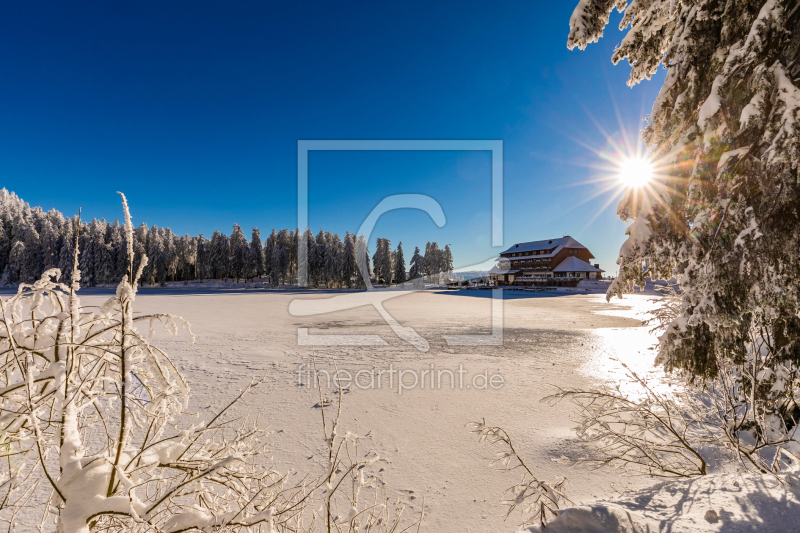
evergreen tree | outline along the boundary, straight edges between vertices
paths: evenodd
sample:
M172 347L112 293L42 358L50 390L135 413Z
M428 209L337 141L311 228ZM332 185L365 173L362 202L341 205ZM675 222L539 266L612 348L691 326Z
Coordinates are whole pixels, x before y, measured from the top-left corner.
M399 242L395 253L394 266L394 279L395 283L404 283L406 280L406 270L404 257L403 255L402 242Z
M9 270L7 279L9 283L14 283L20 280L20 274L24 261L25 243L21 240L15 240L12 245L9 256L8 269Z
M453 258L451 250L449 244L445 246L443 253L443 269L446 273L448 279L452 277L452 273L454 268L453 263Z
M200 280L205 279L210 275L211 269L209 262L209 255L206 241L203 234L199 234L195 241L196 251L195 274L195 278Z
M317 286L313 266L316 260L316 242L313 234L310 229L307 229L305 233L307 252L307 280L309 285Z
M420 252L419 247L415 247L415 250L411 260L410 266L410 270L409 274L411 279L414 280L421 278L425 275L425 270L424 259Z
M316 286L325 281L325 275L324 271L327 242L324 231L321 228L316 237L313 258L310 254L310 263L311 273Z
M39 235L34 226L30 223L25 230L24 248L20 273L20 280L27 283L31 283L38 279L44 269L42 249Z
M272 265L271 276L273 285L279 286L283 284L286 278L288 263L288 255L286 247L286 241L288 237L288 230L282 230L275 235L275 242L272 248Z
M264 262L263 247L259 229L253 226L252 230L252 234L250 246L251 250L250 256L251 260L251 277L261 277L264 273Z
M89 223L91 224L85 224L81 230L79 238L79 268L81 272L81 283L91 287L97 284L97 280L95 275L96 251L95 249L98 239L95 233L98 225Z
M800 360L800 183L800 11L796 1L777 0L705 1L698 0L631 2L582 0L571 17L568 47L583 47L601 37L613 5L624 12L621 27L631 27L611 58L614 63L626 58L631 66L629 86L649 78L661 64L668 71L642 135L657 173L645 186L628 188L617 208L618 216L631 222L617 260L619 273L606 294L609 299L644 285L646 276L654 280L676 279L680 288L660 310L667 326L659 339L657 363L701 382L720 385L726 395L723 415L743 447L768 450L768 444L791 439L798 422L797 371Z
M274 276L274 264L273 260L274 252L274 248L277 241L277 232L273 229L265 244L264 251L264 256L265 270L266 274L270 276L272 284L276 284Z
M165 274L166 278L172 281L175 281L179 265L179 257L177 241L176 237L170 228L164 228L162 238L165 262Z
M375 274L376 280L377 284L382 278L381 265L382 267L383 261L381 255L383 253L382 238L376 238L376 250L372 257L372 264L373 270Z
M365 236L363 234L358 237L356 250L357 270L356 280L355 284L357 288L366 288L366 281L370 280L369 257L369 253Z
M58 263L58 246L59 238L57 230L53 225L50 219L46 218L42 222L41 242L43 271L48 269L57 267Z
M116 275L116 270L113 258L113 251L110 244L106 244L98 241L95 247L95 251L97 255L96 260L96 282L99 284L110 284L114 283Z
M73 267L74 249L74 234L73 229L75 221L69 218L63 226L63 233L61 245L59 252L58 268L61 270L62 276L60 281L66 284L70 282Z
M147 253L149 264L153 266L150 271L150 284L164 286L166 282L167 272L167 264L164 246L164 235L161 229L154 225L150 231L150 245Z
M0 268L5 273L5 268L8 263L11 244L8 234L8 232L5 228L5 224L3 222L0 218Z
M277 262L280 278L283 284L290 282L291 256L291 244L292 238L289 230L281 230L278 234L278 242L277 251L278 253Z
M295 231L290 231L288 241L288 256L289 264L288 269L290 278L292 282L296 281L297 277L299 239L303 236L298 227Z
M392 281L393 267L392 269L391 246L389 239L381 239L380 244L382 248L380 256L381 263L380 266L380 272L386 286L390 285Z
M227 239L219 230L215 230L210 241L210 262L214 279L224 279L227 275L227 266L229 253Z
M749 353L760 353L772 368L785 362L800 363L800 222L798 169L800 165L800 12L795 2L756 0L725 2L655 0L628 4L606 0L583 0L571 18L568 48L583 47L601 37L611 9L616 5L624 14L621 27L632 25L611 58L615 63L625 58L632 65L628 85L650 78L662 64L668 73L642 135L650 149L659 174L647 188L628 188L617 209L622 220L634 219L619 255L620 273L609 289L608 298L644 284L644 275L656 279L677 278L682 291L679 312L661 339L659 361L668 366L707 376L716 374L719 360L746 362ZM772 393L790 398L788 379Z
M432 275L434 271L434 258L431 249L431 242L426 243L425 252L423 257L424 273L427 277L428 276Z
M114 255L116 259L116 265L114 281L118 281L122 279L122 277L128 274L130 257L128 257L127 244L127 238L122 235L120 240L116 245L114 252Z
M0 277L0 286L9 286L13 282L12 277L11 268L10 264L6 264L4 268Z
M341 267L341 273L342 281L346 287L353 287L353 278L357 275L356 254L357 243L355 239L355 236L348 231L345 236Z
M238 283L239 278L245 278L244 274L247 266L247 256L249 251L249 247L240 225L234 224L232 233L230 239L230 252L231 262L230 260L231 273Z
M329 234L325 236L328 241L328 245L325 252L325 277L327 282L335 286L340 281L340 270L339 266L340 262L340 252L339 247L341 243L338 235L333 235Z

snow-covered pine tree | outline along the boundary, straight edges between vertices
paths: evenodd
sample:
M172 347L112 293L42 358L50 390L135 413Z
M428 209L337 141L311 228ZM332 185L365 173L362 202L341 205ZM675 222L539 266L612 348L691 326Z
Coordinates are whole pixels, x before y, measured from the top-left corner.
M194 238L187 234L176 238L176 247L178 258L178 279L185 281L194 278L195 265L196 261L196 242Z
M136 256L139 262L141 261L141 257L147 255L147 251L149 248L151 236L150 235L150 230L146 223L144 222L138 226L135 233L136 239ZM150 274L153 264L149 261L144 264L141 280L142 284L149 282L151 276Z
M59 281L66 284L70 282L74 257L74 234L75 220L71 219L67 219L63 225L63 233L61 237L61 244L59 252L58 267L61 272L61 277Z
M0 218L0 268L3 272L8 262L11 243L8 236L8 232L5 228L2 218Z
M53 224L49 217L42 220L42 229L40 237L42 252L43 271L57 266L59 259L58 252L59 236L57 228Z
M250 257L253 262L252 269L254 273L254 277L259 277L264 275L264 255L263 246L260 234L260 230L256 227L253 227L250 245L251 251Z
M341 268L342 281L347 288L353 287L354 278L357 274L356 257L357 241L356 243L355 235L347 231L345 236Z
M376 281L377 284L382 278L381 266L383 262L381 255L383 252L382 239L377 237L376 242L376 249L372 257L372 266Z
M289 254L289 273L293 283L297 283L297 275L299 240L302 236L302 233L298 227L295 231L289 231L289 244L288 248Z
M307 253L306 254L306 279L309 286L318 286L314 277L314 270L313 266L316 260L316 242L312 231L308 227L305 232L306 246Z
M754 346L765 346L763 356L777 365L789 361L800 364L800 219L800 181L797 174L800 161L800 4L795 0L748 0L733 2L702 0L654 0L629 4L620 0L581 0L570 21L569 48L582 48L601 37L612 7L625 12L620 27L632 26L612 57L614 63L626 58L632 67L628 85L647 79L662 65L669 70L642 136L659 168L659 177L650 188L628 191L617 209L622 220L633 219L619 256L620 273L608 292L609 298L644 283L643 263L648 262L647 275L654 279L677 278L682 290L679 313L661 339L659 360L669 368L681 368L698 375L715 375L719 358L742 361ZM792 380L783 380L783 393L787 394Z
M24 249L20 273L20 281L27 283L32 283L40 276L44 268L40 238L39 234L33 224L28 224L24 231L25 236L24 241Z
M406 280L406 270L404 257L403 255L402 242L399 242L395 253L394 266L394 279L395 283L404 283Z
M96 257L96 283L101 284L109 284L113 283L116 276L116 266L114 263L113 256L114 252L110 244L97 241L95 250L97 256Z
M315 286L325 282L324 276L325 256L327 245L325 233L321 227L315 239L314 256L309 255L311 274L315 281Z
M20 280L20 274L24 260L25 250L25 245L23 240L15 240L12 245L9 256L8 267L8 275L7 279L8 283L14 283Z
M232 276L238 281L240 278L244 278L246 269L247 255L249 250L249 246L241 228L238 224L234 224L230 240L230 255L231 259L230 263Z
M280 230L277 235L275 245L273 248L273 284L281 285L287 282L289 271L289 230Z
M96 253L95 246L98 240L94 234L95 230L97 229L97 225L89 223L90 224L83 224L80 233L78 242L79 244L79 269L81 272L82 283L90 287L97 284L97 279L95 275L95 265L96 261L95 257Z
M264 248L264 256L265 272L271 279L272 285L276 284L274 276L274 248L277 241L277 234L275 229L273 229L270 235L266 240Z
M366 239L363 233L357 238L356 255L356 261L357 271L355 281L356 288L367 288L366 282L370 279L369 258L369 253Z
M202 280L207 278L211 270L208 261L208 253L206 241L203 234L199 234L195 239L195 245L196 249L195 256L196 257L195 264L195 279Z
M441 271L442 271L442 254L437 242L431 242L426 245L425 261L426 273L431 281L438 283Z
M339 248L341 244L339 236L328 233L326 237L328 244L325 255L325 267L326 279L330 285L336 286L339 282L341 278L340 269L340 256L341 254Z
M174 281L177 274L179 264L178 249L176 241L176 237L169 227L167 227L162 229L165 267L165 278Z
M433 275L435 268L434 259L434 255L432 252L432 247L430 242L426 243L425 251L423 257L424 275L429 277ZM427 279L430 280L430 278Z
M167 267L164 246L164 237L163 230L154 225L150 231L150 246L146 254L152 267L150 284L154 285L157 284L161 286L165 286L167 274Z
M380 263L381 274L385 285L389 286L392 282L393 272L392 263L391 244L389 239L381 239L380 243L383 249L380 256L381 264Z
M113 252L115 260L115 272L114 281L117 282L121 281L123 276L126 274L129 267L130 258L128 256L128 249L127 234L126 234L119 230L119 235L112 235L112 245L114 249Z
M420 254L420 250L418 246L417 246L412 257L410 265L409 277L413 280L419 279L423 277L425 273L424 257Z
M210 247L209 253L213 279L222 279L227 275L226 268L228 249L226 239L224 235L219 230L215 230L209 243Z
M454 269L452 252L449 244L444 247L443 253L443 269L446 273L448 279L452 278L453 269Z

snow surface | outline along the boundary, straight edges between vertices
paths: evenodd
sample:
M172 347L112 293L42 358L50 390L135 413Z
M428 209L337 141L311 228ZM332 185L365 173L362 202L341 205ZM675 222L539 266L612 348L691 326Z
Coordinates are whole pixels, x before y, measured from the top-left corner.
M782 484L767 476L718 473L683 481L666 482L604 502L598 501L564 510L559 517L548 525L546 532L595 533L630 533L667 531L671 533L710 532L800 532L800 479L795 474L793 486ZM542 531L537 527L526 531Z
M217 408L253 377L267 372L266 382L241 411L258 412L273 428L272 449L277 469L317 473L325 465L317 390L298 385L297 364L311 362L312 351L316 351L318 365L331 371L330 356L335 356L338 369L387 368L419 370L431 368L457 370L462 363L469 376L484 371L502 374L506 383L500 390L451 389L433 390L357 390L346 393L341 427L359 434L361 449L377 451L387 489L408 505L407 514L420 512L424 496L425 518L422 530L442 533L471 531L514 532L520 527L515 517L504 521L505 509L500 502L504 490L518 481L516 473L499 472L489 467L496 450L479 443L464 425L483 418L508 430L540 477L555 481L564 475L573 481L569 494L575 503L614 493L612 488L632 489L653 484L649 479L623 479L613 473L568 466L564 460L584 457L587 449L573 436L570 405L548 406L538 400L553 391L552 385L589 386L618 377L609 362L609 353L648 366L654 355L646 346L653 341L639 319L604 314L612 310L631 314L636 307L646 308L650 297L638 295L608 304L599 283L595 294L560 291L545 293L507 292L504 308L504 346L446 346L442 334L491 333L491 291L425 291L385 301L385 309L403 326L412 327L430 342L430 351L424 354L397 338L372 306L313 317L292 317L287 309L294 298L327 298L342 291L256 290L194 292L183 287L142 289L136 301L139 313L158 311L180 315L190 321L198 339L194 345L157 331L156 340L182 369L194 396L189 410L197 409L203 419L211 406ZM357 333L381 335L389 345L372 347L314 347L297 345L297 327L309 327L309 334ZM107 290L83 289L82 300L86 305L100 305ZM324 396L336 398L330 390Z
M512 532L520 530L516 515L504 520L503 491L518 481L518 475L489 468L497 450L478 443L464 425L482 418L507 430L536 475L551 482L568 476L567 495L579 506L562 514L563 524L573 524L553 531L718 531L738 519L742 530L785 531L770 528L781 512L797 513L797 494L758 477L738 478L741 488L734 490L733 479L714 477L655 486L653 479L619 477L615 472L568 465L589 451L574 436L569 404L552 407L538 403L556 385L582 387L618 381L622 373L610 357L618 357L639 372L652 372L654 338L641 323L641 313L652 305L652 294L636 294L607 303L604 294L609 282L585 280L579 287L532 293L505 290L503 346L447 346L441 335L491 333L491 290L423 291L385 301L385 309L403 326L412 327L430 342L430 352L422 353L398 338L372 306L309 317L292 317L287 310L294 299L328 298L343 291L214 287L210 284L141 289L136 301L139 313L158 311L180 315L191 322L197 337L194 346L157 331L156 342L167 350L184 373L193 395L189 411L200 412L200 419L229 399L254 376L268 375L256 396L237 409L264 417L273 426L272 455L279 470L295 469L295 476L318 473L325 465L317 390L298 384L298 364L309 364L315 352L319 368L332 370L332 356L339 370L384 369L453 369L462 364L469 376L485 371L502 375L506 383L499 390L451 389L398 390L353 388L345 397L341 428L359 434L361 450L376 452L387 491L408 505L407 514L426 510L422 531L448 532ZM387 346L319 347L297 346L297 327L309 327L309 334L379 334ZM111 291L107 289L83 289L81 298L86 305L99 305ZM713 524L702 519L708 509L714 509L722 520ZM630 524L609 528L603 517ZM611 503L599 500L623 493ZM333 391L325 389L322 396L334 399Z

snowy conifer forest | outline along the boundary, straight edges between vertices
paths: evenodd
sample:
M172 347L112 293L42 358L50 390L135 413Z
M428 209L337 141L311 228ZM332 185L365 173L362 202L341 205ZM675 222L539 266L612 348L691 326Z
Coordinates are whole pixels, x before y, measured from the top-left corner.
M58 211L34 207L3 187L0 195L0 286L34 282L46 270L57 267L61 273L60 281L66 283L70 279L76 231L78 235L80 266L83 286L117 285L125 274L130 260L126 235L118 221L95 220L78 223L78 217L66 218ZM150 258L142 273L140 284L160 287L168 282L213 279L243 281L268 276L274 286L297 283L298 265L297 237L300 230L274 230L264 239L258 228L253 228L249 240L242 227L234 223L230 236L216 230L210 238L203 236L177 235L170 229L142 223L134 231L133 263L136 268L144 255ZM303 234L308 246L309 283L316 287L357 288L365 287L356 267L358 239L348 231L344 237L320 229L316 237L307 229ZM394 251L389 240L378 237L376 250L371 259L375 281L386 285L406 282L408 278L401 242ZM453 272L453 258L449 245L441 250L436 242L427 242L424 257L416 249L410 272L412 278Z

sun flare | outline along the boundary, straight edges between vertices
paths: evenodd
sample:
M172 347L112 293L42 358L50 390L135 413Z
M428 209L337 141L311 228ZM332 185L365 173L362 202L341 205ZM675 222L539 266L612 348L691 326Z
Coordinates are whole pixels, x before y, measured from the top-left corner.
M620 166L619 177L624 184L629 187L640 187L648 184L652 178L654 173L653 164L648 160L644 158L630 158L623 161Z

